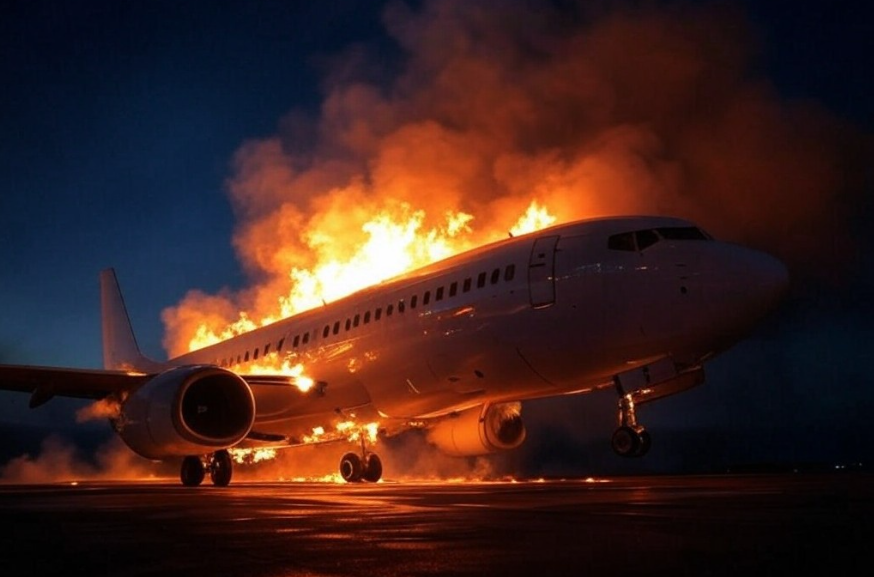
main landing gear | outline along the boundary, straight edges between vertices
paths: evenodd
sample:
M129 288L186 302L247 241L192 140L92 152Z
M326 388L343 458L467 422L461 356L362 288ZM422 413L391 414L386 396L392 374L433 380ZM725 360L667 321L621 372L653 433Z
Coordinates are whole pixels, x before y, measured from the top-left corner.
M377 454L367 451L363 434L361 437L361 454L350 452L346 453L341 459L339 466L341 477L347 482L362 482L360 481L377 482L381 478L383 470L381 460Z
M180 476L183 486L199 486L203 481L208 470L212 482L215 486L222 487L226 486L230 483L232 476L233 463L228 450L220 450L206 456L205 460L197 456L188 456L183 459Z
M611 442L614 452L623 457L642 457L648 452L651 446L651 437L644 427L637 423L634 402L631 393L625 393L618 378L613 379L619 395L619 408L618 415L619 427L614 431Z

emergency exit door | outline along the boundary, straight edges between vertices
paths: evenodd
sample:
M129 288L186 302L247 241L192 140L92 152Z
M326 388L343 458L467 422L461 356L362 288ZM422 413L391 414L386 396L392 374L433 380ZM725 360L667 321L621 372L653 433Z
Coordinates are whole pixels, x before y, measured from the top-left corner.
M556 235L537 238L534 243L529 263L528 273L531 307L538 308L548 307L555 302L554 272L556 246L560 237Z

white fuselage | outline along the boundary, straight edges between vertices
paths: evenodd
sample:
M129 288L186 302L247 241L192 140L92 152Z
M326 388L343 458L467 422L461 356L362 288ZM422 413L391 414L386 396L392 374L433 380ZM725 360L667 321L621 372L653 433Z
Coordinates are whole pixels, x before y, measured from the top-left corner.
M481 404L528 399L589 390L610 383L614 375L668 357L678 368L699 366L705 359L733 344L774 306L787 285L784 266L766 254L705 238L653 239L649 233L638 233L639 245L622 245L635 231L688 230L695 226L682 220L656 217L633 217L578 222L507 240L472 251L216 345L170 360L169 365L212 363L246 374L247 365L279 364L278 359L303 366L304 374L318 382L314 390L304 393L292 386L253 386L257 413L253 430L290 437L348 418L380 420L387 426L433 417Z

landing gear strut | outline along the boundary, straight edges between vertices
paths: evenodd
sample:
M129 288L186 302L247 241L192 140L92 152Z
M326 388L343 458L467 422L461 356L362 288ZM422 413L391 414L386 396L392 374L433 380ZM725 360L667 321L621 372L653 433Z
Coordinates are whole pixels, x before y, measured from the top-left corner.
M637 423L634 402L631 394L624 391L618 378L613 379L620 397L618 415L619 427L614 431L611 442L614 452L623 457L642 457L648 452L651 446L651 437L644 427Z
M339 467L341 476L347 482L362 482L360 481L377 482L381 478L383 470L381 460L377 454L366 451L364 436L362 434L361 441L361 454L353 452L346 453L341 459Z
M183 485L191 487L200 485L203 481L208 470L212 482L215 486L222 487L229 485L232 475L232 460L227 450L220 450L207 456L205 461L197 456L188 456L183 459L180 476Z

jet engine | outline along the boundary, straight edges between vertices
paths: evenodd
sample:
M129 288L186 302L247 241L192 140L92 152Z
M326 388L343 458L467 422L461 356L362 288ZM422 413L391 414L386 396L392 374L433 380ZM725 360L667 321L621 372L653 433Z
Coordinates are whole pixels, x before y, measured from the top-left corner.
M203 366L187 366L170 369L158 375L133 392L121 405L119 418L113 420L113 425L125 443L139 455L151 459L204 454L235 445L249 433L254 421L255 403L252 391L244 380L233 372L209 365Z
M454 456L476 456L519 447L527 436L521 416L521 403L501 403L480 405L452 415L441 421L428 431L428 440L444 453Z

